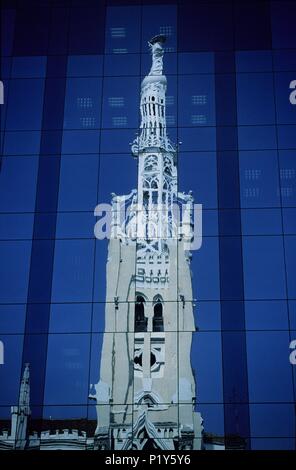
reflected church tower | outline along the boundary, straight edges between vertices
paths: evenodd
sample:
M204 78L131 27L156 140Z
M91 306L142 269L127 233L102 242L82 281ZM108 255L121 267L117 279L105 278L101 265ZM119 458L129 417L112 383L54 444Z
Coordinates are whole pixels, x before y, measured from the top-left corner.
M167 136L165 106L167 79L163 74L164 36L155 36L149 43L152 54L152 68L142 82L140 107L141 113L141 127L139 135L132 144L132 151L138 160L138 188L125 196L112 196L112 226L108 252L105 324L99 382L95 385L91 398L96 399L97 413L97 426L95 434L95 449L199 449L203 447L202 438L203 427L200 413L195 411L196 388L190 361L192 334L195 329L193 313L193 301L190 267L190 242L193 236L193 199L191 195L178 192L177 183L176 149Z

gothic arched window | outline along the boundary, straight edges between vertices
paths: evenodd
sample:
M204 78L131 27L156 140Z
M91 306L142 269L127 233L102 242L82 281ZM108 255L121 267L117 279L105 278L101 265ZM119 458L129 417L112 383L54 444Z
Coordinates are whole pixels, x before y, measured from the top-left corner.
M157 301L154 306L153 326L153 331L156 332L162 332L164 331L163 320L163 306L160 300L157 300Z
M142 296L138 295L136 298L135 307L135 332L146 332L147 330L147 319L144 314L145 310L145 300Z
M151 188L153 189L157 189L158 187L158 181L157 179L153 179L151 182Z

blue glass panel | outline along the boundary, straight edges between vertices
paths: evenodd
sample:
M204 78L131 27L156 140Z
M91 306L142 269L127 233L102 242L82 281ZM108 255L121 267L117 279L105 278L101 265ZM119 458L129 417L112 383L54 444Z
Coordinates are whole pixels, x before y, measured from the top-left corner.
M210 73L214 73L214 54L210 52L194 52L188 53L184 52L178 54L178 69L180 74L193 74Z
M26 313L26 305L15 305L11 304L9 305L0 305L0 326L1 340L3 334L23 334L24 332L25 321Z
M49 41L48 54L57 54L61 55L63 54L67 54L68 50L68 43L69 21L69 9L65 6L68 5L62 2L61 1L61 5L57 5L57 7L52 6L51 13L51 23ZM62 5L65 5L64 9Z
M0 214L0 239L9 239L13 240L18 239L31 239L33 231L34 215L32 214Z
M234 73L222 73L220 72L215 74L215 90L216 118L216 122L218 126L237 126L237 114L236 77ZM219 59L215 55L215 69L223 65L223 60L221 65ZM223 131L225 132L225 127L223 127ZM219 145L216 146L221 150L220 149ZM219 136L219 133L216 134Z
M2 57L0 58L1 76L1 80L4 81L4 79L9 78L11 74L11 68L12 58L10 57ZM5 85L4 86L6 89Z
M226 301L224 309L222 313L222 323L224 328L228 329L232 329L232 324L236 324L240 328L242 327L243 317L243 311L241 303L243 296L243 281L242 283L243 270L242 257L241 236L225 236L219 238L220 264L220 279L221 299ZM235 308L231 305L234 300L239 301ZM233 323L233 318L234 318L237 323ZM230 305L227 301L231 301ZM219 221L219 228L220 226L220 219Z
M38 212L40 213L35 214L34 223L34 239L36 240L41 239L46 240L54 238L55 234L56 226L56 214L55 212L51 213L42 213Z
M296 275L296 236L284 236L285 243L285 247L286 269L287 275L288 293L288 297L295 299L296 297L296 281L295 283Z
M279 149L295 149L296 147L295 134L296 136L296 126L292 125L279 125L278 128L278 145Z
M125 153L129 151L131 142L135 139L138 132L137 129L114 129L110 130L101 130L101 153Z
M241 217L239 209L225 209L225 208L219 211L219 232L220 236L229 236L233 237L236 236L240 236L241 232Z
M284 208L283 211L283 223L284 233L287 234L296 234L296 208Z
M287 150L283 150L279 152L280 177L281 189L281 201L283 206L287 207L296 205L296 170L295 155L295 151Z
M177 43L177 38L176 34L177 30L177 5L156 5L142 5L142 25L141 23L142 34L141 40L142 44L142 52L147 52L147 42L153 37L158 34L163 34L166 36L165 51L172 52L176 51Z
M221 317L220 306L219 302L204 301L197 301L194 309L195 323L199 330L199 331L208 330L221 330Z
M0 269L0 286L1 284L0 293L0 302L14 303L22 303L26 302L28 284L31 248L31 241L2 241L0 244L0 256L1 260Z
M202 234L205 236L218 236L218 215L216 210L211 210L203 209L202 214ZM183 190L183 187L179 187L180 190ZM198 202L198 198L196 198L196 203Z
M248 404L226 403L224 406L224 410L226 445L226 450L233 450L241 447L244 449L249 450L250 446L250 442L249 438L250 434L249 427L249 409Z
M11 418L11 407L9 406L4 406L0 405L0 423L1 429L6 428L7 430L7 420L10 420ZM4 421L4 422L2 421L3 419ZM4 423L4 427L3 425Z
M272 51L261 50L261 51L258 50L254 51L236 51L236 72L268 72L272 71Z
M247 404L249 400L248 391L246 354L245 331L222 331L223 363L224 402L225 412L225 434L234 434L241 433L241 435L249 436L248 409ZM238 311L238 315L242 316L242 312ZM223 318L224 313L222 313L222 322ZM239 405L241 403L244 405Z
M214 75L194 75L192 76L188 76L180 77L178 81L178 101L179 105L178 110L178 122L180 126L211 126L215 125L215 106L214 83Z
M62 139L62 130L43 130L41 139L40 152L43 156L48 155L57 155L59 156L60 152L61 145ZM58 157L56 161L61 159Z
M245 295L246 299L284 299L286 295L284 262L283 245L282 237L277 236L259 237L253 236L251 237L243 237L244 280L245 284Z
M47 78L45 91L44 102L43 122L42 124L44 129L61 130L63 121L65 96L65 78L59 78L60 73L62 74L66 67L66 59L59 57L56 59L52 57L48 57L48 63L51 65L47 67L55 77L53 78Z
M98 155L63 155L62 158L60 178L59 203L59 211L78 211L80 210L93 211L97 203L97 189L99 173L99 159Z
M170 77L168 81L168 86L166 96L166 121L167 127L171 128L177 125L177 105L178 101L177 94L178 96L177 85L177 77ZM168 134L172 141L176 142L176 138L174 138L172 129L169 129Z
M235 72L235 56L233 51L216 51L215 54L215 68L216 78L218 79L217 74L234 74ZM219 79L215 82L218 83ZM234 75L231 77L234 78Z
M251 432L253 437L262 437L266 438L279 437L283 437L283 433L287 437L295 435L295 421L294 404L250 404L250 410Z
M268 332L247 332L248 379L250 402L289 402L293 401L292 371L287 356L287 348L290 342L288 332Z
M219 300L220 293L219 270L219 258L218 239L214 237L203 237L201 248L193 253L192 265L192 270L195 274L192 279L194 296L199 300Z
M35 210L38 212L55 212L57 208L58 194L58 188L60 168L60 155L54 155L50 156L46 155L41 155L39 161L38 177L38 181L36 197L36 205ZM39 231L44 233L44 231L39 223ZM53 233L53 228L47 232L51 234ZM53 222L51 227L53 227L54 222Z
M275 149L277 148L276 133L276 126L264 126L238 126L238 141L240 150L252 150Z
M279 206L280 202L279 191L278 189L279 185L277 151L253 151L249 152L245 151L241 151L239 155L240 163L241 203L242 207L274 207Z
M131 190L137 186L137 162L133 159L131 155L103 155L102 153L100 161L99 193L98 203L104 203L111 204L111 192L115 192L117 194L129 194Z
M93 271L94 255L94 240L57 240L55 246L55 257L53 277L52 298L52 302L87 302L91 301L92 297Z
M34 57L14 57L13 59L11 73L11 77L16 78L35 78L33 77L40 78L45 77L46 71L46 67L47 59L45 56L37 57L39 56Z
M56 405L63 404L81 405L87 403L88 391L89 387L88 380L90 353L90 335L86 334L50 334L48 337L48 348L44 400L45 404L52 404Z
M79 56L68 56L68 64L67 73L68 77L97 77L102 75L103 61L103 55L81 55Z
M221 151L232 151L237 150L238 147L237 128L233 126L220 126L216 128L217 138L217 147Z
M1 13L1 55L10 56L12 53L14 38L14 30L16 13L16 9L9 8L2 8Z
M36 130L41 129L43 103L44 81L40 79L19 79L10 81L8 109L7 112L6 126L7 130Z
M63 134L62 153L66 154L97 153L99 152L99 134L98 130L93 130L90 129L86 130L64 130Z
M288 320L287 301L268 301L263 300L259 301L245 301L245 308L246 330L287 330L289 325L288 324Z
M28 294L28 302L34 303L37 302L42 302L46 304L50 302L51 295L52 279L53 257L55 246L55 242L52 234L48 233L47 239L34 239L32 247L32 251L30 271L30 280ZM46 331L46 324L48 317L49 308L43 309L43 327ZM31 325L28 325L28 332L30 332ZM45 232L42 238L46 237ZM46 227L42 226L41 230ZM32 328L34 328L33 324Z
M64 213L58 213L57 218L56 234L56 238L87 238L92 239L94 236L94 228L96 221L93 211L83 213L78 212Z
M203 204L203 208L217 208L217 182L216 155L210 151L206 153L198 153L194 154L190 153L181 153L179 156L178 166L179 180L179 190L187 192L192 189L195 202Z
M205 432L212 434L216 436L224 436L224 412L223 405L213 404L206 404L198 403L197 410L201 412L201 415L204 421L205 428Z
M104 60L104 76L138 76L140 73L140 54L106 54Z
M273 48L275 49L296 48L295 28L295 24L296 6L294 2L282 0L274 1L270 5L271 11L272 40Z
M237 151L217 151L217 186L218 194L219 208L223 209L228 208L236 208L240 207L239 194L239 159ZM218 138L219 134L217 132L217 145L219 146ZM231 188L231 191L228 189ZM219 217L221 213L220 211Z
M48 331L49 303L35 303L29 304L28 302L27 306L26 319L26 345L24 353L26 355L28 352L28 333L32 335L44 333L44 335L40 335L44 348L44 353L46 350L46 343L44 342L45 336ZM30 276L30 289L31 287L31 278L33 270L31 265ZM41 348L41 344L39 344L40 350L40 358L42 355ZM44 363L40 362L40 366L44 368ZM30 293L28 296L30 301ZM41 289L43 287L41 284Z
M242 231L244 235L276 235L282 233L282 218L280 209L242 209L241 214L242 227Z
M234 26L233 26L235 33L235 48L239 50L262 49L271 49L271 38L270 15L270 11L269 4L265 2L235 2L234 7Z
M49 331L51 333L86 333L91 331L91 327L92 303L65 303L61 304L51 304Z
M179 50L187 52L190 51L202 51L225 50L233 49L233 38L234 40L232 18L233 14L230 3L219 3L181 2L178 7L178 35L179 33L178 44Z
M212 332L201 332L199 333L194 333L193 337L191 355L191 362L193 370L198 378L199 403L219 403L223 402L222 369L222 360L221 337L220 333ZM207 357L206 361L202 358ZM180 335L180 340L182 337L180 333Z
M5 158L3 161L0 176L0 210L3 212L29 212L34 211L35 203L36 184L38 165L38 159L35 157L14 157L10 156Z
M292 330L296 330L296 302L295 300L291 301L293 300L289 301L289 312L290 326ZM294 332L293 338L294 337L296 336Z
M237 95L238 117L238 121L239 125L256 125L273 124L275 121L275 113L273 91L273 78L272 74L266 73L258 73L254 74L248 73L237 75Z
M141 8L138 6L126 6L122 7L108 7L107 10L105 45L105 53L123 53L138 52L140 49L140 37L141 15Z
M126 127L131 128L138 127L139 123L138 100L134 98L139 96L139 77L112 77L104 82L103 105L103 115L102 124L104 128L122 128Z
M179 138L182 143L181 151L191 151L195 150L206 151L216 151L216 132L215 128L207 127L202 128L179 128Z
M274 68L275 71L287 71L296 70L296 50L274 50L273 52Z
M47 69L46 74L48 79L49 78L65 78L67 74L67 56L60 55L58 56L48 56ZM47 84L51 82L50 80Z
M72 78L67 80L64 116L64 129L90 129L94 128L98 129L100 125L101 97L101 89L102 81L98 78Z
M68 51L71 55L88 54L100 54L103 52L104 44L104 31L105 9L105 4L102 2L96 2L93 7L88 7L84 1L83 8L75 8L75 4L70 10L70 16L68 42Z
M41 4L34 4L34 16L27 2L26 6L22 5L19 5L16 17L15 35L14 42L14 55L46 55L48 46L50 24L51 22L51 10L48 4L39 5Z

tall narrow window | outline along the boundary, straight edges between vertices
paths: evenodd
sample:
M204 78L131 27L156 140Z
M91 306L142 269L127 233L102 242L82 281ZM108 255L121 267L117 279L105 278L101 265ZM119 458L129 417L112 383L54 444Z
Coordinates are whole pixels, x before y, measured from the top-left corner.
M136 297L135 310L135 332L146 332L147 330L147 319L144 314L145 308L145 300L142 296L138 296Z
M161 302L157 302L154 306L153 328L153 331L156 332L160 332L164 331L163 322L163 307Z

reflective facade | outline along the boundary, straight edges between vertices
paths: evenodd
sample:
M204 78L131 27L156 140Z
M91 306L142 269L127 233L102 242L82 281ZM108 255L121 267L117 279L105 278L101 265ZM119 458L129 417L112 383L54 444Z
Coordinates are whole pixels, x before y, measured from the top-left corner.
M168 132L172 141L177 142L178 190L187 193L192 190L195 200L203 205L203 236L201 249L195 251L191 262L194 311L197 330L193 334L191 364L198 380L197 399L208 441L224 442L227 448L273 449L295 449L296 366L289 362L291 340L296 339L296 291L295 280L296 226L295 222L296 188L296 106L289 100L291 82L296 79L295 3L291 1L252 2L210 1L197 2L113 1L52 0L19 2L6 0L2 7L2 35L1 79L4 84L4 103L1 107L0 234L0 339L4 347L4 364L0 366L0 429L10 429L11 406L17 406L21 379L25 363L30 363L30 432L72 428L93 436L96 425L95 403L89 399L90 385L98 382L103 335L106 289L107 241L94 238L94 210L97 204L111 202L111 192L127 195L137 182L137 161L131 157L130 146L140 126L139 104L140 84L151 65L146 43L154 34L166 34L165 71L168 82L166 102ZM176 417L181 405L176 403Z

